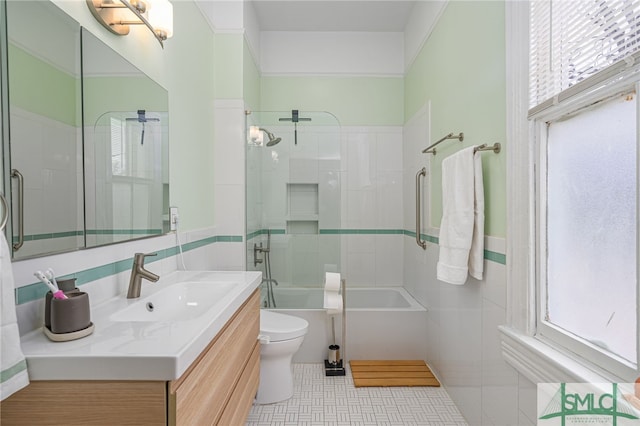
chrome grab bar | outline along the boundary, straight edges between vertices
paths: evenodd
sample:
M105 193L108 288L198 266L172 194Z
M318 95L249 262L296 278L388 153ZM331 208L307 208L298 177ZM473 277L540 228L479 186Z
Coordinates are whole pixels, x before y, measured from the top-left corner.
M0 200L2 204L3 211L3 215L1 220L0 221L0 233L5 228L8 218L9 214L9 210L8 203L6 199L2 193L0 193Z
M420 236L421 224L421 193L420 176L426 176L426 168L424 167L416 173L416 243L424 250L426 250L426 242L421 240Z
M24 242L24 179L22 174L16 169L11 169L11 178L18 178L18 221L19 219L18 228L18 242L13 244L13 248L15 251L19 250L22 246Z

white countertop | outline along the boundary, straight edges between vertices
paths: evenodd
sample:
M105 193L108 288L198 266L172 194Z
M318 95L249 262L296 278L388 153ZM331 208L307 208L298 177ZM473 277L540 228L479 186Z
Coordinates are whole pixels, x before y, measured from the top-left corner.
M140 299L126 299L126 293L92 308L91 320L95 326L94 333L81 339L65 342L51 342L40 329L24 335L21 340L22 349L27 361L30 380L171 380L179 378L259 285L261 280L261 272L177 271L163 277L156 283L143 282L142 293ZM141 300L153 300L153 294L173 284L186 281L212 283L233 283L232 288L219 300L211 301L212 307L197 318L184 321L139 321L135 322L113 321L109 318L113 313Z

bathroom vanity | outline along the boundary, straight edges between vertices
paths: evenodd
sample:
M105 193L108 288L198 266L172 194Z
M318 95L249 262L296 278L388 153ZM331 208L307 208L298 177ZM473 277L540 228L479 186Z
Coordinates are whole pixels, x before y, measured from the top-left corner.
M62 343L48 342L41 331L24 336L22 344L29 367L31 384L1 403L0 423L4 425L142 425L243 425L258 388L260 359L259 332L259 291L260 273L205 273L177 272L158 287L145 286L142 293L154 292L134 302L121 297L97 307L92 319L96 325L96 333L83 339ZM185 309L173 307L171 312L161 310L168 294L187 301ZM148 307L150 302L156 305L155 313L136 309Z

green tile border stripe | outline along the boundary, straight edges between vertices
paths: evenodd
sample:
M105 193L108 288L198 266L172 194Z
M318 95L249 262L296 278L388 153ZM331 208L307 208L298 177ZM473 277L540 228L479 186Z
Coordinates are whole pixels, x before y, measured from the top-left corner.
M130 269L134 257L103 265L60 277L59 279L75 278L78 286L122 272ZM320 235L402 235L415 238L415 232L401 229L320 229ZM16 301L18 305L40 299L45 295L48 289L44 284L38 282L21 287L15 290L16 296ZM183 251L188 251L211 244L223 242L243 243L243 236L226 235L218 235L181 245ZM157 251L158 255L148 260L151 262L157 261L179 254L179 248L176 246ZM506 255L488 250L484 250L484 258L506 266ZM420 233L422 239L434 244L439 244L438 237ZM267 234L267 230L263 229L247 235L247 240ZM271 234L286 234L285 229L272 229Z
M91 229L86 231L87 235L161 235L164 231L161 229Z
M81 236L85 235L83 231L65 231L63 232L50 233L32 234L24 235L22 239L26 242L29 241L33 241L49 239L64 238ZM16 236L12 239L14 243L19 241L19 237Z
M261 229L247 234L247 241L262 235L267 235L269 231L270 231L272 235L282 235L286 234L286 230L284 229Z
M103 229L90 230L92 229L86 231L86 235L160 235L163 233L162 229ZM23 236L23 240L26 242L30 241L47 240L63 238L83 236L85 232L81 230L76 230L74 231L68 231L51 233L29 234ZM14 237L13 240L14 243L18 241L19 237Z
M322 235L401 235L405 232L400 229L320 229L319 232Z
M484 249L484 259L497 263L504 265L506 265L506 255L504 254ZM439 238L437 237L426 234L421 234L421 239L430 242L434 244L439 244ZM404 235L414 238L417 234L413 231L404 230Z
M491 251L485 249L484 252L484 258L491 261L504 265L506 265L506 254L499 253Z
M319 229L319 234L322 235L402 235L404 231L400 229ZM248 241L261 235L265 235L268 233L266 229L262 229L248 234L247 237ZM271 229L271 235L285 235L287 234L285 229ZM308 234L298 234L301 235L310 235Z
M415 239L416 232L402 229L319 229L319 235L404 235ZM495 252L488 250L484 250L484 259L501 264L506 266L506 255L501 253ZM422 240L435 244L439 244L439 237L421 233L420 236ZM262 229L248 234L247 239L248 241L261 235L267 235L267 229ZM286 231L282 229L272 229L271 234L286 234Z
M76 278L76 285L81 286L87 283L126 271L131 269L133 257L127 259L121 260L60 277L58 279ZM48 292L48 288L40 282L36 282L19 288L15 290L16 304L18 305L41 299ZM242 242L244 237L231 235L227 236L221 235L206 238L182 245L183 252L188 251L211 244L221 242ZM147 262L150 263L174 256L179 253L179 248L175 246L169 248L156 251L157 255L148 259Z

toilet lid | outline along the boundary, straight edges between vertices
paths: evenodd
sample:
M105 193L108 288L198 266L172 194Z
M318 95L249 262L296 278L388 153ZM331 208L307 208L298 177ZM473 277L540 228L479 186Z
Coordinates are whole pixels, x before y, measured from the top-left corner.
M304 319L298 317L261 309L260 312L260 334L268 336L271 342L288 340L303 336L306 334L308 327L308 322Z

